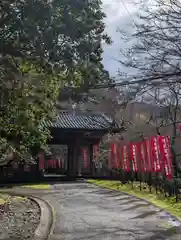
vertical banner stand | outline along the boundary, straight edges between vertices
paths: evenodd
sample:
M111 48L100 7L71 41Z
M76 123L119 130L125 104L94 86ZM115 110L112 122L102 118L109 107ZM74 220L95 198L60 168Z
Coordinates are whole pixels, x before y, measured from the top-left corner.
M132 190L134 187L134 179L135 175L134 177L134 171L132 171L132 174L131 179L132 177L131 181L132 185Z
M156 172L156 194L158 194L158 172Z
M150 171L149 173L148 179L149 187L149 191L151 194L152 190L152 175Z
M142 191L142 174L140 172L140 191Z

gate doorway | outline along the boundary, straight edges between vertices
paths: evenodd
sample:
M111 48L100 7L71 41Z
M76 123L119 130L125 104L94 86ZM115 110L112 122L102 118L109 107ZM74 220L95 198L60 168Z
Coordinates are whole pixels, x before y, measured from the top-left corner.
M48 174L64 175L63 176L67 175L68 167L68 146L66 145L49 145L50 150L51 154L48 155L47 153L45 156L45 175Z
M86 176L91 175L91 147L89 146L80 146L82 147L78 147L77 152L77 176Z

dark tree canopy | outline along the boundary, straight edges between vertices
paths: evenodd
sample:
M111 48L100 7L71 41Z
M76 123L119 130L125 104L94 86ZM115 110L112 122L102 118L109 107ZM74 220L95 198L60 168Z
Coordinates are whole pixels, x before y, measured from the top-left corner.
M89 0L55 0L51 1L45 0L11 0L13 1L2 0L0 4L0 39L1 43L0 48L0 138L1 145L0 150L1 163L6 159L9 152L16 152L22 157L22 153L32 155L32 149L45 148L49 134L49 130L39 126L42 120L51 119L55 114L55 104L61 88L65 86L81 87L86 88L100 82L107 81L107 75L102 64L102 42L110 43L110 39L104 32L105 27L103 21L105 16L101 8L101 1L97 0L87 1Z

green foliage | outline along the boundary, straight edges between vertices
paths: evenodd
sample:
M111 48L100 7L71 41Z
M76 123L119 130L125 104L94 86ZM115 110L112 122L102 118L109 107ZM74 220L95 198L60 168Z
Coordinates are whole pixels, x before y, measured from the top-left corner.
M34 0L32 1L28 0L24 1L18 0L9 2L5 0L1 0L1 9L2 16L0 20L1 53L4 53L17 57L32 61L50 71L52 67L69 71L74 72L77 66L83 66L87 65L89 66L98 64L101 68L102 52L101 42L105 41L110 44L110 39L104 32L105 27L103 21L102 21L105 16L101 9L101 0L95 0L90 1L84 0L64 0L44 1Z
M7 146L14 152L20 156L25 155L27 159L27 154L31 150L30 157L35 150L35 149L42 148L46 148L47 140L50 135L49 130L42 127L40 127L42 120L49 120L54 116L55 112L55 107L54 107L59 91L59 81L56 76L52 74L48 75L40 69L35 67L32 63L23 63L19 66L19 70L21 74L18 79L14 74L14 79L17 81L11 81L8 86L2 82L1 87L1 91L5 93L6 91L6 95L2 96L1 101L1 106L0 129L1 137L3 142L6 142ZM1 145L2 151L8 154L10 152L6 150L5 143ZM3 155L3 159L7 156Z
M38 0L20 0L12 1L2 0L0 6L1 15L0 18L0 38L1 42L0 49L0 164L4 164L7 159L15 156L19 159L25 159L29 161L38 148L47 148L47 141L50 137L50 133L48 129L44 128L41 124L43 120L50 120L55 116L56 110L55 106L60 90L63 86L72 86L76 87L93 85L104 80L105 76L105 72L101 62L102 58L102 42L110 43L110 39L104 32L104 27L103 19L105 16L101 9L101 1L97 0L88 1L86 0L58 0L50 1L46 0L42 1Z
M121 192L135 196L141 199L143 199L164 210L175 216L179 219L181 219L181 210L180 212L181 207L181 203L176 203L175 198L171 197L165 197L164 194L160 194L160 193L156 195L154 190L151 194L149 191L149 188L146 184L142 190L140 192L139 183L135 182L134 184L134 188L132 190L132 185L130 184L122 184L118 181L109 181L89 180L89 182L97 185L103 187L115 190L121 191Z

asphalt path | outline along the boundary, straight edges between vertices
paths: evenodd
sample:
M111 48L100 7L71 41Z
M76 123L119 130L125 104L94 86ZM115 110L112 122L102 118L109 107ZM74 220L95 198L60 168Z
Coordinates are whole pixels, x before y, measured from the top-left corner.
M36 190L24 188L25 189L19 188L13 190L24 192L41 198L47 201L55 210L55 222L49 240L133 240L137 239L144 240L181 240L181 227L179 222L178 222L163 211L154 206L132 196L129 196L120 192L104 189L85 182L77 182L73 183L52 184L50 190Z
M49 240L79 240L83 239L88 240L131 240L135 239L146 240L150 239L154 240L158 239L181 240L180 226L174 226L179 224L173 221L171 223L169 216L159 209L143 201L131 196L114 191L102 189L93 185L86 183L70 183L68 184L56 184L52 186L52 194L45 195L45 199L56 209L56 220L53 233Z

